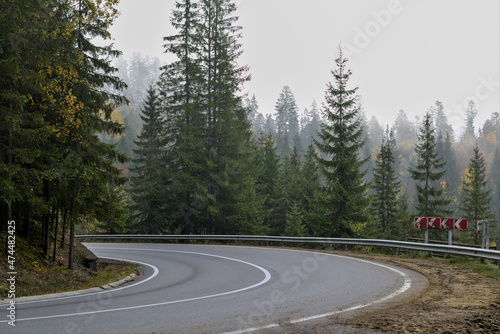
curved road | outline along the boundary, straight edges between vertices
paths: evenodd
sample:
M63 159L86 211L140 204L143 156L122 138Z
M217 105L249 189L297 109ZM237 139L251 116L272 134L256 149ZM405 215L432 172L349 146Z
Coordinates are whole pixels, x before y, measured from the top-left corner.
M384 301L406 292L415 282L425 280L422 276L410 271L366 261L342 256L299 251L250 247L222 246L137 244L86 244L97 256L131 261L141 263L145 273L139 279L112 290L69 297L16 303L16 327L8 326L4 316L0 320L0 333L219 333L224 332L241 333L278 327L283 323L298 323L355 310ZM1 314L5 314L5 305L1 305Z

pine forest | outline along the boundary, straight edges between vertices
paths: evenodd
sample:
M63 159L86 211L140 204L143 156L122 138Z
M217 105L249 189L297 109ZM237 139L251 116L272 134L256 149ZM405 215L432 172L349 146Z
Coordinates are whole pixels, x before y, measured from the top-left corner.
M447 106L435 100L413 120L401 109L391 124L382 124L365 109L357 87L352 84L350 61L341 43L331 58L330 79L309 106L299 106L290 87L285 82L272 110L260 110L258 97L243 88L251 78L251 64L241 64L243 28L239 25L233 0L178 0L170 16L171 32L164 37L164 50L173 60L167 63L138 54L127 60L113 46L109 29L118 15L116 0L1 0L0 15L0 213L2 248L6 247L7 221L16 220L18 234L41 246L48 258L62 235L102 233L165 234L222 234L377 238L395 240L422 236L422 232L413 228L414 216L468 218L471 229L453 232L455 241L477 243L476 221L489 220L493 239L500 238L500 114L498 110L479 110L471 100L465 109L460 133L448 121ZM448 234L434 230L431 238L445 240ZM476 122L477 113L492 115L482 124ZM110 43L105 47L95 42L96 37Z

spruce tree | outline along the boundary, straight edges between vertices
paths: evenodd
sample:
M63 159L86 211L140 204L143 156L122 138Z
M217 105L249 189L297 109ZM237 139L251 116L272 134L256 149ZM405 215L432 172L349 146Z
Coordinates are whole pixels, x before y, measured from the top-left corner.
M235 4L228 0L201 0L200 5L200 19L197 25L197 34L201 43L198 61L203 70L202 92L204 99L201 108L206 116L207 123L206 140L207 146L206 151L208 180L206 191L203 195L207 202L207 212L206 227L207 233L229 233L237 228L235 219L230 215L236 215L243 204L237 195L243 179L252 175L246 167L251 166L250 124L239 91L243 83L250 79L247 73L248 67L238 65L238 59L241 54L241 27L235 24L239 17L234 16L236 9Z
M299 205L302 197L303 181L300 174L301 167L301 163L297 148L295 146L293 154L285 156L281 165L280 176L278 184L278 197L279 199L273 209L273 234L278 235L283 234L287 224L288 215L294 205Z
M476 138L474 124L475 117L476 117L478 112L474 102L472 100L468 102L467 107L465 114L466 121L465 128L461 138L462 142L463 142L469 145L474 142Z
M308 235L316 235L314 227L318 225L317 221L317 217L323 215L318 205L319 199L321 195L320 188L321 190L321 179L319 174L318 159L318 153L312 144L309 146L304 158L300 175L302 182L302 190L301 192L302 196L300 205L304 213L304 223L306 227Z
M296 137L299 133L298 108L295 98L291 90L288 86L284 86L275 105L276 128L277 128L276 138L278 150L278 153L283 157L290 154L296 142Z
M380 224L381 235L384 237L390 236L395 229L395 220L397 213L398 196L401 190L401 184L394 168L395 161L393 153L394 147L389 138L388 132L383 139L375 164L372 186L375 193L372 203L372 208Z
M238 229L237 220L248 207L241 196L243 184L255 183L255 173L252 169L253 152L248 114L239 92L243 83L248 80L247 67L238 65L238 58L241 53L241 27L236 25L237 17L233 15L237 7L229 0L204 0L196 1L185 0L177 2L172 18L172 24L177 30L177 34L166 37L166 51L176 56L178 60L164 67L159 85L162 98L162 106L167 118L166 131L169 141L166 160L168 172L172 181L172 191L178 201L170 206L174 210L177 206L178 220L185 234L195 230L207 233L236 233Z
M449 124L448 119L444 111L444 107L441 101L436 101L435 106L431 108L432 111L434 115L433 117L434 121L434 124L438 134L441 133L444 138L448 135L453 136L453 129L451 125Z
M164 168L171 181L170 190L174 200L165 203L166 210L171 213L173 222L182 233L188 234L204 223L203 211L207 205L207 199L199 195L204 193L208 178L206 174L207 165L206 150L207 127L206 116L203 112L203 72L199 61L200 43L198 29L198 25L200 21L200 2L189 0L176 1L171 20L172 26L177 30L176 34L165 37L165 52L174 55L177 60L162 67L158 86L162 109L165 116L164 132L166 140L169 144L165 152Z
M156 91L154 87L150 86L147 93L147 97L141 110L142 114L143 127L135 143L137 148L133 150L136 157L133 161L136 167L131 169L132 175L131 181L132 189L132 199L134 203L131 207L133 211L132 220L130 228L133 233L154 234L158 234L169 232L168 225L168 220L164 212L163 206L168 202L164 192L167 185L165 176L164 159L166 145L164 132L164 122L159 103L159 99Z
M457 164L457 160L455 151L454 146L454 141L452 136L449 132L444 139L443 150L443 158L446 163L446 172L444 176L444 181L446 182L446 186L454 193L452 194L457 194L460 183L460 178L458 169Z
M326 119L321 125L319 136L320 140L315 142L323 156L318 159L320 169L325 178L326 184L321 202L326 213L322 230L324 236L344 237L353 235L353 227L358 224L362 224L368 222L368 210L369 200L366 193L368 186L364 180L365 173L361 171L364 161L359 158L359 150L364 144L362 140L363 133L359 118L359 107L356 94L357 88L349 89L347 85L352 72L345 67L348 59L344 57L341 47L336 61L336 68L332 72L334 83L328 83L323 109Z
M415 168L408 168L416 185L418 194L416 209L418 214L425 217L439 217L448 212L444 208L450 203L443 197L443 189L440 182L445 173L444 168L447 162L443 162L443 158L438 156L436 148L436 143L435 130L432 125L432 119L431 114L427 113L421 126L418 133L418 142L415 146L415 152L417 156L417 160Z
M276 146L271 134L270 133L266 134L262 131L259 140L259 151L257 164L260 172L257 181L258 193L265 197L263 208L265 214L264 223L270 230L274 225L274 208L280 205L281 201L279 190L280 164L280 159L276 152Z
M493 185L494 192L492 198L492 211L496 214L497 228L498 236L500 236L500 150L498 145L494 154L493 163L492 161L490 180L492 181Z
M314 140L318 138L317 135L320 129L320 117L318 107L316 101L313 101L310 110L305 109L308 111L304 114L305 121L303 125L301 123L302 127L300 135L302 140L302 147L307 148L313 144Z
M306 236L307 232L304 223L304 216L301 209L298 204L294 204L286 215L286 225L284 233L284 236L293 237L302 237Z
M92 43L91 38L99 37L105 40L110 38L109 28L117 14L114 2L99 3L89 0L57 1L30 1L25 2L7 1L1 3L0 47L2 51L0 70L2 119L0 138L2 149L2 161L7 161L7 182L0 182L8 186L12 182L19 184L11 193L15 197L6 199L8 215L20 209L25 218L19 230L27 235L33 232L43 237L43 254L48 255L49 240L54 219L60 211L69 212L71 237L74 235L74 227L84 216L88 221L98 220L114 230L120 229L125 216L118 189L126 180L114 163L126 161L126 157L116 152L115 147L101 142L99 138L100 133L120 134L124 127L110 117L115 106L127 102L119 92L126 87L124 83L113 74L117 71L110 62L121 53L110 46L99 47ZM71 246L69 265L72 269L72 250ZM112 87L113 93L108 91L103 87Z
M492 218L492 215L490 211L491 191L488 186L488 180L486 174L486 167L484 158L477 145L474 148L474 155L470 160L469 166L463 178L463 182L461 190L462 196L462 210L466 218L467 218L476 225L479 220L484 220ZM477 243L477 235L475 234L476 238L475 242Z

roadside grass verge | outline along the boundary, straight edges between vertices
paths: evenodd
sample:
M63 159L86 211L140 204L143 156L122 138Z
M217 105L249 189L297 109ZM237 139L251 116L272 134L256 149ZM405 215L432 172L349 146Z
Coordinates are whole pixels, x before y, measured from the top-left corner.
M62 250L58 249L55 263L50 261L43 256L38 248L32 246L25 240L18 237L16 240L16 256L15 268L17 273L16 278L16 297L22 297L72 291L102 286L122 279L133 273L138 273L137 269L135 264L117 261L100 260L96 271L92 271L83 265L84 261L82 244L77 243L75 250L74 270L68 270L68 247ZM9 287L6 280L7 266L7 255L0 257L0 290L1 298L6 298Z

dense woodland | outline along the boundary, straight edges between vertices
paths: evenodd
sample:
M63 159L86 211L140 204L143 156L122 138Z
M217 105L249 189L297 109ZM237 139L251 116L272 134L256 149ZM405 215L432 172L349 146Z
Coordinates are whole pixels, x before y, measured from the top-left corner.
M165 37L165 51L176 60L168 64L137 54L127 61L111 46L96 46L94 37L109 39L108 28L116 17L116 1L82 0L7 0L0 3L0 214L2 231L7 231L7 221L16 220L17 233L41 245L46 255L56 254L58 242L65 233L108 233L259 234L297 236L359 237L405 240L405 236L422 236L412 227L413 216L468 217L471 227L468 232L456 232L455 239L471 242L478 238L473 227L477 220L489 220L499 238L500 196L500 115L498 111L478 110L471 100L464 112L464 132L455 133L446 116L446 106L432 100L419 117L411 120L402 109L392 124L382 124L366 110L357 91L349 82L351 69L340 45L337 55L332 55L332 75L323 92L318 92L319 102L311 101L311 106L298 106L290 87L284 85L273 110L260 111L258 97L244 93L244 83L250 79L250 68L237 62L243 48L234 4L227 0L178 0L170 21L177 33ZM492 113L484 124L474 123L478 113ZM445 239L444 231L433 231L431 238Z

